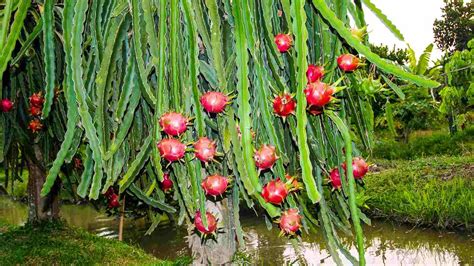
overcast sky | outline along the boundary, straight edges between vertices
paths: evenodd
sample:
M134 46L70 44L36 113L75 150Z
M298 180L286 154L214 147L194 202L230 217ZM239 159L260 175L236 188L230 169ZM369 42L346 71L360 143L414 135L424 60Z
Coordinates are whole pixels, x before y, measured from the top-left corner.
M380 8L404 35L405 39L416 52L417 57L421 54L427 45L434 42L432 27L434 20L441 17L441 7L444 6L443 0L371 0L375 5ZM395 43L396 47L405 48L405 44L397 39L373 14L373 13L364 6L369 33L371 43L376 44L383 43L392 47ZM441 52L437 49L435 44L435 49L432 55L432 59L441 57Z

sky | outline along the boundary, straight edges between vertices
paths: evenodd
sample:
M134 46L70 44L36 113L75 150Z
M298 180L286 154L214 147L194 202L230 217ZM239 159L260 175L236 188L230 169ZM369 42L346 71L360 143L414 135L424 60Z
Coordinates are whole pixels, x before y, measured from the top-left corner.
M435 19L440 18L442 14L441 9L444 5L442 0L372 0L373 3L389 18L405 37L405 41L415 50L417 58L421 54L427 45L434 42L432 27ZM364 6L366 21L368 25L369 37L371 43L376 44L383 43L391 47L395 46L401 48L406 48L405 44L397 39L380 21L373 13ZM432 59L440 58L442 54L435 46L432 55Z

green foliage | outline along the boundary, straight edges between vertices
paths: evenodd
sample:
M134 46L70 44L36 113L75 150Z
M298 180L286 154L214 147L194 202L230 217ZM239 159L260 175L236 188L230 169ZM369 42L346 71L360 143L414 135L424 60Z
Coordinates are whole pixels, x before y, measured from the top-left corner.
M307 81L305 73L308 64L307 59L308 48L306 44L308 36L307 27L305 26L307 17L304 11L304 1L294 1L294 3L291 7L291 14L293 21L293 30L296 36L295 45L295 50L297 54L297 82L298 86L296 90L296 99L298 104L296 109L297 123L297 136L299 152L300 154L299 159L302 170L302 177L306 187L310 189L308 192L308 196L312 203L317 203L321 197L317 191L314 179L312 173L312 164L310 158L309 149L306 130L308 121L307 117L304 91Z
M184 258L176 262L160 261L140 249L115 240L111 240L96 236L80 229L71 228L60 223L48 223L33 226L28 224L22 227L10 228L5 232L0 235L0 254L3 265L15 265L19 264L40 265L50 265L54 264L65 265L77 264L86 265L104 264L117 265L183 265L186 261Z
M374 78L369 84L367 79L361 79L360 88L370 88L371 94L365 93L366 95L370 95L375 117L375 124L377 128L389 128L392 132L394 136L399 136L406 140L411 131L418 130L427 129L435 125L439 119L437 109L437 104L433 98L433 89L428 89L411 84L393 76L383 75L374 65L370 65L365 68ZM440 79L438 66L428 67L433 46L431 43L417 59L414 51L410 46L408 49L395 49L390 50L385 46L374 46L374 50L379 53L381 57L397 61L402 62L409 71L418 75L422 75L430 77L434 79Z
M444 73L447 78L447 86L442 89L439 93L441 98L441 104L439 107L439 111L443 114L452 117L451 127L454 127L454 132L458 128L464 127L464 124L468 123L468 112L472 112L474 105L474 38L468 44L468 49L461 51L457 51L449 58L444 67Z
M395 160L399 159L404 160L409 160L428 156L441 155L448 155L457 156L465 154L472 154L474 151L474 127L470 127L465 130L450 136L447 132L430 132L428 136L427 134L410 136L408 143L403 143L393 140L384 139L376 141L372 154L373 158L378 158L390 160Z
M74 89L73 91L72 70L68 64L66 68L67 77L65 83L66 91L65 96L67 107L68 105L67 114L68 119L66 126L66 131L64 135L64 139L51 167L49 171L42 189L43 192L49 191L52 187L69 152L76 136L76 132L78 132L76 125L79 120L78 110L75 102L76 96ZM71 34L70 30L71 28L70 24L71 22L73 9L66 5L64 12L64 15L70 17L63 20L63 26L64 30L63 34L65 38L65 49L66 55L70 49L69 45L71 40L70 38ZM81 189L79 195L86 194ZM70 56L67 56L66 60L70 61ZM47 79L51 78L51 74L48 74Z
M471 85L474 81L473 80L474 72L473 68L474 60L474 39L469 41L467 49L460 51L455 52L449 59L449 60L445 65L445 73L448 78L448 84L452 86L461 87L467 87L467 84Z
M437 110L437 106L426 90L414 91L410 88L404 87L403 90L406 96L403 100L389 98L384 102L375 103L375 126L377 130L383 130L388 129L392 134L393 138L407 141L410 134L417 130L426 130L440 127L439 114Z
M408 61L409 57L408 56L407 49L400 49L395 47L391 48L384 44L376 45L371 44L370 47L373 52L377 54L381 57L385 59L387 59L391 61L396 62L400 65L405 65Z
M431 53L433 49L433 44L429 44L420 56L416 65L416 69L412 69L412 72L419 75L424 75L426 72L428 68L429 60L430 62Z
M438 115L435 104L430 96L428 91L420 88L406 87L404 90L406 96L405 100L402 100L392 103L393 115L397 132L402 138L406 140L410 133L416 130L421 130L428 129L434 125L438 119Z
M9 18L12 17L13 7L13 1L9 1L6 5L6 9L2 11L3 17L1 33L0 40L0 49L2 52L0 55L0 75L4 73L12 56L12 53L15 47L21 31L23 26L24 20L27 14L28 9L30 6L30 1L20 1L18 8L15 13L13 22L10 27Z
M443 13L441 19L436 19L433 25L434 38L437 45L440 50L450 52L459 51L467 48L467 44L474 36L474 23L472 23L472 16L474 7L474 3L472 1L456 0L445 0L445 5L442 9Z
M44 5L44 10L42 19L43 23L44 56L45 64L46 75L45 79L46 83L45 94L45 101L42 112L44 117L48 116L51 110L51 106L53 102L55 91L55 58L54 39L53 30L54 16L53 12L54 4L55 0L45 0Z
M460 226L471 230L474 222L474 192L473 167L474 159L472 155L457 157L429 157L412 161L377 161L374 173L369 174L365 179L365 188L363 196L372 213L379 216L401 221L438 227L456 227Z
M27 191L28 176L28 172L24 171L20 173L18 173L18 176L11 176L12 172L9 172L10 176L6 176L5 171L1 171L0 174L0 183L2 187L1 189L5 189L9 196L11 196L18 199L24 199L27 195L26 191ZM8 180L8 185L7 183Z

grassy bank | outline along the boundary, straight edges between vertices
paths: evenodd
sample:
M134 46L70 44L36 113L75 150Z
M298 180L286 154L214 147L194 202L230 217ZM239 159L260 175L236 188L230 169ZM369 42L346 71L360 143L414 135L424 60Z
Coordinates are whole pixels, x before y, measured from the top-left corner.
M471 154L474 150L474 125L451 136L447 131L418 131L413 133L410 137L408 143L398 142L392 139L382 138L377 138L373 151L372 157L376 158L396 160L399 159L408 160L436 155L446 155L457 156Z
M0 221L0 251L1 265L182 265L186 263L161 261L152 256L147 254L140 249L115 240L111 240L99 237L82 230L73 228L57 223L50 223L34 227L30 225L19 227L13 227Z
M428 225L442 228L449 227L461 227L474 230L474 155L453 157L444 156L428 157L410 161L404 160L378 160L371 172L365 179L366 189L363 194L367 198L366 203L370 208L371 215L393 219L403 222Z

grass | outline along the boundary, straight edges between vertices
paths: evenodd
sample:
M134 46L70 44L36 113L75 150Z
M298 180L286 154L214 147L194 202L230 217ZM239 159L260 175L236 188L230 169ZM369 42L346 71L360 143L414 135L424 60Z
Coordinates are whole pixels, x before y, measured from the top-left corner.
M12 225L8 222L2 218L0 216L0 235L10 230L12 230L16 227Z
M445 156L439 156L423 158L410 161L402 160L380 160L365 179L365 189L362 196L369 207L369 212L376 216L384 217L410 223L428 225L443 228L463 227L469 230L474 229L474 155L449 157Z
M375 144L372 154L374 158L387 159L402 159L407 160L430 156L437 155L450 155L455 156L469 154L474 151L474 126L472 126L452 136L450 136L448 132L440 131L425 131L415 132L411 135L408 143L398 142L394 140L390 140L385 138L378 139Z
M0 251L1 265L185 265L190 264L188 260L172 262L159 260L138 248L116 240L105 239L91 234L83 230L69 227L61 223L47 223L34 226L30 225L26 225L22 227L13 227L0 220Z

